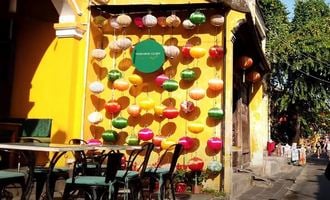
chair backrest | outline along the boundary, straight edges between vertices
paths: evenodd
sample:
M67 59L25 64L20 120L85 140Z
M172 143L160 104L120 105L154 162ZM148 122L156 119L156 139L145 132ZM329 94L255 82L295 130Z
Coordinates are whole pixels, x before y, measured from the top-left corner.
M69 140L69 144L87 144L87 142L85 140L76 138L71 139Z
M142 149L136 149L131 152L129 156L129 158L127 162L127 170L133 170L133 167L135 163L136 159L139 155L144 157L144 158L142 162L137 168L137 169L140 173L142 176L145 171L148 164L151 153L154 147L154 144L149 142L147 143L146 143L140 148Z
M105 173L105 182L108 183L109 181L113 181L115 179L117 172L121 167L121 160L124 155L125 154L117 152L111 151L107 154L107 165Z
M156 168L155 169L155 173L165 159L169 159L171 161L170 165L169 174L173 174L174 171L177 163L178 159L183 151L183 145L181 144L174 144L170 146L169 146L161 156ZM174 152L173 153L171 152L174 148Z

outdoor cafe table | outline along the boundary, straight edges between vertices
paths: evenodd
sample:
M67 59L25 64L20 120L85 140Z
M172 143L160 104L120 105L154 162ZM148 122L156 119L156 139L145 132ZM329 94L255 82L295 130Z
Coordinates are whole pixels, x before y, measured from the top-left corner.
M0 149L20 151L27 153L29 165L29 176L27 184L27 188L29 188L33 182L33 170L35 166L35 162L34 151L52 152L53 154L51 160L49 164L49 171L47 176L46 185L46 194L49 199L53 199L49 186L50 186L50 177L53 170L57 162L66 152L75 151L98 150L132 150L142 148L139 146L117 145L84 145L66 144L44 143L0 143ZM22 195L26 195L28 191L27 191Z

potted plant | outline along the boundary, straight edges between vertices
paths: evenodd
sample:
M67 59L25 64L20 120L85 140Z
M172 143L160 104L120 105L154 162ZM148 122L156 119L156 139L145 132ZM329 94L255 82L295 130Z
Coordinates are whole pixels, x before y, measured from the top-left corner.
M175 173L174 179L175 183L176 192L181 193L185 192L187 188L187 179L186 170L183 169L179 167L177 167L177 169Z
M208 174L204 171L191 171L188 177L189 177L189 184L190 184L192 189L192 193L197 194L201 193L203 188L203 182L205 182L208 177Z

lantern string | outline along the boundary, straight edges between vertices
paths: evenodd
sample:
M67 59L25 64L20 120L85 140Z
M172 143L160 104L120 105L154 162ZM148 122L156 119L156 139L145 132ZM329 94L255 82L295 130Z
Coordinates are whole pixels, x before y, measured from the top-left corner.
M218 42L217 33L218 33L217 26L215 28L215 42L214 40L216 46L217 44L218 46Z

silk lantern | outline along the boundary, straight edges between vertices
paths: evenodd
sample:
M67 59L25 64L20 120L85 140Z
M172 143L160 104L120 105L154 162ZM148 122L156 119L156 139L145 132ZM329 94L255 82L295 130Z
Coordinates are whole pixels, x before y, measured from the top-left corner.
M151 14L146 14L148 15L143 16L142 21L144 25L145 26L149 28L153 27L157 25L157 18Z
M118 70L117 69L113 69L109 71L108 74L108 80L111 81L115 81L115 80L120 78L122 77L122 73Z
M250 72L246 75L246 79L251 82L254 83L255 83L261 79L261 76L259 72L253 71L251 72Z
M167 149L172 145L176 144L176 142L171 139L167 138L166 138L162 140L161 143L161 148L163 149Z
M195 157L191 158L188 162L188 168L192 171L200 171L202 170L204 166L204 162L201 158L197 157Z
M139 100L139 105L142 109L146 110L150 110L150 109L154 108L155 103L153 99L148 97L146 98L145 98L140 101Z
M208 83L208 87L210 90L217 91L222 91L223 89L224 84L223 80L222 80L218 78L213 78L209 80Z
M182 26L186 29L190 30L195 28L196 26L196 24L192 23L189 19L185 19L182 23Z
M180 105L180 107L181 111L187 114L188 113L192 112L195 108L195 106L193 102L188 100L184 100Z
M106 104L105 102L105 106L104 106L107 113L114 114L120 112L121 108L121 106L118 102L114 100L112 100L108 101Z
M166 45L162 47L164 47L165 55L170 58L172 59L178 56L180 52L179 48L176 46L172 45L166 46Z
M210 137L212 138L208 139L207 143L207 147L212 151L218 152L219 151L222 149L223 143L222 139L217 137Z
M105 58L106 56L106 51L103 49L93 49L91 53L91 56L96 59L101 60Z
M218 120L219 120L223 119L224 115L224 112L221 108L215 107L208 110L208 117Z
M123 128L127 127L128 123L128 120L126 118L122 117L118 117L112 120L112 126L119 129L123 129Z
M165 108L163 112L163 116L169 119L171 119L176 118L179 114L179 112L176 108L172 107L168 107L166 108Z
M181 74L179 75L181 75L181 79L185 81L192 81L196 79L196 75L195 71L189 68L182 70Z
M103 16L101 15L99 15L93 18L93 23L99 27L104 27L102 26L106 23L104 23L107 19Z
M169 77L164 74L162 74L158 75L155 79L155 81L154 81L157 86L161 87L164 82L164 81L169 80Z
M201 88L194 88L190 90L189 93L189 97L193 99L194 100L199 100L205 97L205 93L206 93L205 89Z
M88 115L88 121L93 124L97 124L101 122L103 119L103 117L101 113L96 111L91 113Z
M103 141L110 142L116 142L118 138L118 133L116 131L112 130L107 130L102 133L102 137Z
M253 64L253 59L247 56L241 56L239 59L239 65L242 69L246 69L250 68Z
M163 111L165 110L166 106L162 104L158 104L160 105L156 105L154 108L154 113L159 116L163 116Z
M124 91L128 89L129 87L129 83L125 80L121 78L117 79L113 82L113 88L118 90L120 91Z
M152 138L152 142L156 147L160 147L161 145L162 140L166 139L165 138L165 136L160 135L156 135Z
M222 46L216 45L212 46L209 50L209 56L212 58L216 58L220 59L223 58L224 54L224 50Z
M122 38L121 38L116 41L116 45L122 50L125 50L131 47L132 46L132 42L129 38L125 37L124 37Z
M142 77L136 74L134 74L129 76L128 75L128 79L131 84L136 85L134 86L140 85L144 82L143 81Z
M191 138L187 136L182 137L180 138L178 143L181 144L182 144L184 150L189 150L193 148L194 144L194 140Z
M135 17L134 20L134 24L139 28L143 28L144 26L143 21L141 17Z
M190 50L193 46L194 45L187 43L189 44L187 44L181 48L181 53L183 57L188 58L192 58L192 56L190 54Z
M153 138L154 134L152 130L148 128L145 128L141 129L138 133L138 137L140 140L147 141Z
M178 85L179 86L177 81L170 79L169 80L165 80L162 85L162 88L167 91L170 92L172 92L178 89Z
M197 134L203 131L204 129L204 124L200 123L196 123L196 122L194 123L190 123L187 125L187 129L192 133Z
M195 46L191 48L189 54L190 52L191 57L195 58L196 59L203 57L206 53L206 50L203 48L199 46Z
M118 41L112 41L109 43L109 47L111 51L115 52L119 52L123 49L121 48L120 47L117 42Z
M125 14L119 14L121 15L117 16L116 21L121 27L127 27L131 24L132 20L130 16Z
M127 107L127 111L130 116L135 117L139 116L141 111L141 109L139 105L133 104L134 105L130 105Z
M97 94L98 94L104 91L104 85L99 81L95 81L89 84L89 90L94 93Z
M157 23L161 28L165 28L167 26L166 21L166 17L165 16L161 16L157 18Z
M222 169L222 165L219 161L213 160L209 162L207 166L207 171L213 174L218 174L220 173Z
M192 13L191 14L189 18L189 20L193 23L197 25L199 25L205 22L206 20L206 18L204 14L197 10L198 11L196 11Z
M122 28L120 24L118 24L117 20L114 18L113 17L110 21L110 26L115 29L117 29L117 30Z
M181 23L181 21L179 17L174 14L171 15L166 18L166 25L169 27L175 28L179 27L179 26Z
M224 16L223 16L219 14L214 14L216 15L212 15L210 18L210 23L214 26L218 27L223 25L224 23Z
M129 135L126 139L126 143L129 145L134 145L132 146L136 145L139 145L140 140L139 139L135 134L131 134L133 135Z
M93 139L88 139L87 141L87 145L92 146L102 145L102 143L99 139L91 138Z

